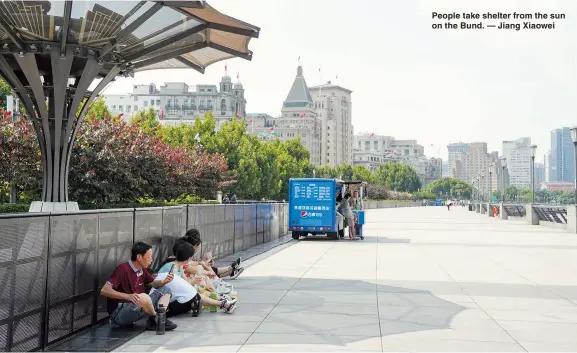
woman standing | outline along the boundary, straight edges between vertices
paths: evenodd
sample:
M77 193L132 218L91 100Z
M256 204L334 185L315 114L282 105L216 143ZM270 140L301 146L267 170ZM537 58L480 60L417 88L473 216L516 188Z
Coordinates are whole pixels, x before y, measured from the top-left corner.
M350 204L351 195L350 193L346 193L341 203L341 209L342 213L345 218L346 222L349 232L349 239L351 240L355 240L356 238L355 232L354 217Z

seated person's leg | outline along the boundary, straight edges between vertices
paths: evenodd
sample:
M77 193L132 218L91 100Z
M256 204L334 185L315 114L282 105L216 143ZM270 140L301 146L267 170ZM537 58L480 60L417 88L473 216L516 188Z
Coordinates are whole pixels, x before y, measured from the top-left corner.
M142 308L146 313L150 315L155 315L159 308L159 306L164 307L165 311L168 306L171 296L169 287L164 286L156 289L148 297L149 301L148 308ZM152 313L150 313L146 310L152 310Z
M141 319L145 315L141 307L133 303L119 303L117 308L111 315L109 320L112 326L119 326L117 327L129 326Z

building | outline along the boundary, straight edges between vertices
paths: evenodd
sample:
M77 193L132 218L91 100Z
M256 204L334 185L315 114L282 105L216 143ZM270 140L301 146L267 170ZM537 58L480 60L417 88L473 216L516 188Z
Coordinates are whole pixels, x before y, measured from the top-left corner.
M466 174L463 168L463 158L462 154L465 154L469 152L469 144L460 142L458 143L452 143L447 146L448 150L448 159L447 172L449 177L458 178L469 182L470 176L467 172ZM455 161L460 160L459 166L458 167ZM455 172L458 168L459 173L455 175Z
M154 84L144 85L134 85L132 93L119 95L115 94L103 95L104 101L111 112L115 114L123 114L123 118L127 120L140 110L152 108L156 111L162 123L172 125L183 123L188 124L193 124L196 116L202 117L206 111L213 111L213 115L217 121L217 130L225 122L237 117L244 118L246 110L246 101L243 85L239 82L233 84L231 78L225 73L219 85L199 84L193 87L183 82L169 82L159 88Z
M360 133L353 136L353 166L361 165L372 171L376 170L381 164L394 162L407 164L413 168L421 180L422 184L426 184L441 177L442 165L442 160L433 158L428 160L424 155L424 147L418 144L416 140L397 140L390 136L377 135L373 133Z
M446 178L450 177L450 165L448 161L445 161L442 166L442 178Z
M443 172L442 167L443 169L443 162L441 158L430 158L427 162L425 169L425 179L423 185L427 185L436 180L442 178Z
M342 87L334 84L329 81L327 83L319 86L310 87L310 91L314 104L315 111L322 122L322 133L321 150L322 160L320 164L334 167L344 163L351 165L353 162L353 136L351 90Z
M541 163L535 163L535 184L536 188L540 188L541 186L545 181L545 165Z
M548 169L549 177L549 181L554 182L574 182L575 178L575 155L573 143L571 137L570 128L566 127L556 129L551 132L551 149L549 155L549 164Z
M297 73L290 90L282 106L281 112L281 116L277 118L272 118L264 114L252 114L247 117L247 131L252 134L256 135L262 140L273 139L277 138L282 141L286 141L300 137L302 144L308 149L310 156L310 162L314 165L321 165L323 160L321 152L324 139L322 132L323 121L317 114L311 94L303 74L303 67L297 66Z
M531 162L530 153L531 139L528 137L524 137L513 141L503 141L503 155L507 161L507 168L509 175L509 185L521 188L531 188L531 180L530 176Z

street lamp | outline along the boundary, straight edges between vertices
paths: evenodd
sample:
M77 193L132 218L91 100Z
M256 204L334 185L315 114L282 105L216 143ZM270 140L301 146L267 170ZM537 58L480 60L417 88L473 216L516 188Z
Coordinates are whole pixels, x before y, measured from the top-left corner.
M489 167L489 201L491 201L493 197L492 196L492 177L494 165L492 163Z
M531 166L531 174L532 194L532 203L535 203L535 158L537 147L536 145L532 145L530 146Z
M570 130L571 131L571 135L574 146L575 162L574 168L575 172L575 204L577 204L577 126L573 126Z
M504 204L505 200L505 188L506 190L505 183L505 171L507 163L507 161L506 157L502 157L501 159L502 171L502 201Z

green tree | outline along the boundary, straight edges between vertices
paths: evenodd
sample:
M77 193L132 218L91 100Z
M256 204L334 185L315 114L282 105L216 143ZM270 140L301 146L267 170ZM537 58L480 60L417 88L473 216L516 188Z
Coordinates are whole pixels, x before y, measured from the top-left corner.
M414 169L407 165L398 163L384 163L375 171L375 179L377 183L385 186L390 190L401 192L414 192L420 189L421 185L421 182Z
M155 109L151 107L147 109L143 109L139 111L131 118L130 123L135 125L144 130L148 132L152 131L156 129L161 125L158 119L158 115Z
M375 178L373 173L370 170L363 166L354 166L356 167L352 167L353 171L351 179L353 181L363 181L367 183L373 183Z
M424 191L432 193L440 197L454 197L463 199L467 199L471 197L472 191L472 187L466 182L462 180L454 178L441 178L443 179L438 179L427 185L424 189Z

